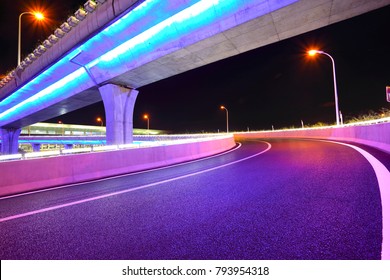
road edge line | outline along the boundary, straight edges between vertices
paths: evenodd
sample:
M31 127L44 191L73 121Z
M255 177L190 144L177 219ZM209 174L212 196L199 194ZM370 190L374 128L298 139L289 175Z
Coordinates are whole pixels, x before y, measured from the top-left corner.
M382 207L382 245L381 260L390 260L390 182L390 171L376 158L368 152L363 149L353 145L345 143L335 141L327 140L318 140L342 145L347 146L354 149L364 156L373 168L376 175L379 187Z

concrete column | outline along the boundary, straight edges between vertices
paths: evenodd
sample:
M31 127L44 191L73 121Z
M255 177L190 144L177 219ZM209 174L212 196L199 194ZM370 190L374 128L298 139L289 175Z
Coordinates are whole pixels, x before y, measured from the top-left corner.
M33 152L39 152L41 147L41 144L39 143L33 143L32 146Z
M137 90L124 87L112 84L108 84L98 88L102 97L105 109L106 127L106 139L107 145L126 144L133 142L133 112L136 99L138 94Z
M21 128L2 128L0 129L2 142L1 148L1 152L3 155L8 154L14 154L18 153L18 139L21 132Z

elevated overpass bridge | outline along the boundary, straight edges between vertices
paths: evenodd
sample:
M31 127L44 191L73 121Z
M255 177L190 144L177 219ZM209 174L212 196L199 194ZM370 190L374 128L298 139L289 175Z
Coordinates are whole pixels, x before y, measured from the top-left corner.
M167 1L148 0L90 0L63 24L13 71L0 81L0 123L3 154L16 153L21 127L52 118L103 100L106 114L107 134L107 144L131 143L133 138L133 111L138 93L137 88L168 77L226 58L355 16L388 5L390 0L369 1L349 0L174 0Z

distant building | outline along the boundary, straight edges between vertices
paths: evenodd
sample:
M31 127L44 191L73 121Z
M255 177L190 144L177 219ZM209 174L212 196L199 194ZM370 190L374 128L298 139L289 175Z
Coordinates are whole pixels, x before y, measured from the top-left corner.
M32 125L22 128L21 134L26 136L35 135L56 135L71 136L71 135L78 136L83 136L81 135L90 136L106 135L106 127L102 126L94 126L82 125L55 123L37 123ZM154 130L140 129L134 128L133 131L134 135L156 135L160 134L165 133L165 131L159 130Z
M19 151L22 153L36 151L57 150L66 148L65 146L76 148L82 148L88 146L100 146L105 144L106 127L102 126L95 126L54 123L37 123L32 125L22 128L21 135L19 139ZM133 129L134 135L157 135L162 134L166 131L159 130Z

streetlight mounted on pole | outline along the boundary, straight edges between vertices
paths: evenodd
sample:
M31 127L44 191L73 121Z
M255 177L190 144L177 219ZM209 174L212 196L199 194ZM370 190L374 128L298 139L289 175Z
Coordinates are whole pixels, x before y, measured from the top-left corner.
M149 135L150 134L149 131L149 116L150 115L146 114L142 117L146 120L147 120L147 134Z
M24 12L19 15L18 28L18 56L17 65L20 65L21 61L21 20L23 15L27 14L32 15L38 20L42 20L44 19L44 15L42 13L38 12Z
M332 63L333 75L334 88L335 102L336 122L336 125L339 126L340 124L339 106L338 101L337 85L336 80L336 76L335 63L333 57L329 54L323 51L319 50L309 50L308 53L311 56L313 56L317 54L322 54L327 56L331 59Z
M224 110L222 109L226 110L226 130L228 134L229 132L229 124L228 115L228 111L226 107L224 106L220 106L220 109Z
M101 126L103 126L103 119L100 117L99 117L95 120L98 122L100 122Z

